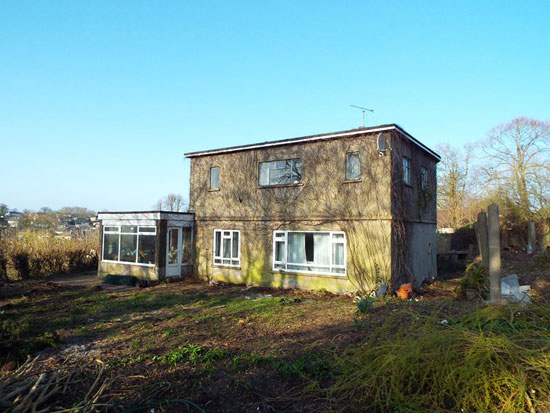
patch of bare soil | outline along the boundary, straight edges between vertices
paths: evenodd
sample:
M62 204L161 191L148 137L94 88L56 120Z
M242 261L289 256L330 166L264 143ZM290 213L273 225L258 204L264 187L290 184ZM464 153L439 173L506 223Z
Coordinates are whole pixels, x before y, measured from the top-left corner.
M447 302L445 317L457 317L479 306L480 302L455 300L455 290L460 278L452 277L424 285L411 300L405 301L392 297L376 300L369 314L359 315L352 297L295 290L274 289L221 284L210 286L202 282L190 281L161 284L137 290L114 292L87 286L58 285L42 282L15 283L0 299L3 320L12 320L14 326L26 326L18 333L23 338L55 333L60 341L58 347L38 351L32 373L52 377L56 371L72 377L70 384L53 394L46 404L50 406L69 407L96 397L96 403L110 403L113 412L140 403L160 411L198 411L190 402L209 412L286 411L295 412L343 409L322 396L334 377L331 357L349 347L367 343L372 333L389 318L401 313L428 315ZM514 261L506 264L506 271L516 270L522 284L528 279L539 294L544 295L548 274L544 271L526 267L528 263ZM12 363L0 375L0 383L17 367ZM162 400L172 400L172 405L160 404Z

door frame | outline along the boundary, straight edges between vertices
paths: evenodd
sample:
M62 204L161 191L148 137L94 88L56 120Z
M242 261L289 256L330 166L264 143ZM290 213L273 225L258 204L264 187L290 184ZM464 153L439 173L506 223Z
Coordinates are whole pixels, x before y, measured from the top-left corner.
M166 247L166 277L181 277L181 273L182 243L182 227L176 226L167 226ZM177 230L178 235L177 238L177 263L173 264L169 264L170 244L170 234L171 230Z

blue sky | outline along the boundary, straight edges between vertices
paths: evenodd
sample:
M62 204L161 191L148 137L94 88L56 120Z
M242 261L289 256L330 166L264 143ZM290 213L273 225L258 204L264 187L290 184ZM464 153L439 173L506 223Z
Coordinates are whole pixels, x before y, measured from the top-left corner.
M474 143L484 138L491 127L521 115L550 121L550 1L497 2L314 1L234 2L134 1L2 1L0 7L0 201L16 209L81 205L96 210L127 210L150 209L159 198L171 192L188 196L189 163L182 155L186 152L349 129L361 125L361 112L348 106L352 104L374 108L377 112L367 117L367 125L398 123L427 145Z

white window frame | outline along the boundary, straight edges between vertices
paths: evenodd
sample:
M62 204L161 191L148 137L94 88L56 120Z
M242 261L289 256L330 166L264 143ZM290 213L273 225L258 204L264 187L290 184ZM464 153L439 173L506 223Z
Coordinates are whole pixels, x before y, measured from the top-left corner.
M213 265L218 266L226 266L238 268L240 265L241 235L240 230L214 229L213 234ZM223 242L224 239L230 239L230 258L224 258L223 255L224 255ZM238 234L238 245L237 254L238 254L236 258L232 256L233 250L233 236L234 232ZM218 257L216 254L216 233L221 232L220 239L221 244L220 247L220 254ZM231 263L224 263L223 260L229 260ZM226 231L230 233L230 236L225 235ZM233 261L237 261L237 264L232 264ZM216 260L220 260L220 262L216 262Z
M289 159L283 159L259 162L258 169L258 182L261 187L283 186L290 185L298 185L302 183L303 179L303 164L301 158L291 158ZM267 175L268 179L268 183L264 184L261 182L261 178L262 164L275 164L278 162L291 162L290 167L292 171L298 161L301 165L300 170L300 181L277 183L271 183L271 171L276 170L287 169L285 168L268 168L268 173Z
M410 172L411 168L411 162L410 158L406 157L403 157L402 163L403 171L403 182L408 185L411 185L411 176Z
M273 261L272 270L275 272L285 272L311 274L338 276L347 277L347 240L345 232L341 231L308 231L292 230L290 231L273 231L273 251L272 255ZM321 265L309 263L292 263L288 261L288 233L302 233L325 234L329 234L331 247L330 254L330 265ZM343 244L344 248L344 265L337 265L332 262L333 258L333 244ZM284 242L284 249L285 261L276 261L276 242ZM327 267L329 271L315 271L288 269L289 265L293 266L308 267ZM331 271L333 268L339 269L343 269L344 273L339 273ZM335 238L334 235L343 235L343 238Z
M122 232L121 225L105 225L103 230L102 243L102 254L101 261L105 262L121 264L134 265L150 267L154 267L156 264L139 263L139 249L140 235L147 236L157 236L157 231L156 226L146 225L127 225L130 226L134 226L138 227L137 232ZM121 235L136 235L137 238L136 243L136 262L124 261L120 261ZM105 238L106 234L118 234L118 251L117 255L120 260L110 260L104 259L105 251ZM153 231L139 231L143 228L155 229ZM107 228L116 228L116 231L112 230L108 230ZM155 253L159 253L156 250Z

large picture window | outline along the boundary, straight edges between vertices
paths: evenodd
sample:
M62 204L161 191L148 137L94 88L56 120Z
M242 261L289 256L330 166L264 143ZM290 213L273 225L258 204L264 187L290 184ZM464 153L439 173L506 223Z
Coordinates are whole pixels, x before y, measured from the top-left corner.
M273 242L273 270L282 270L321 274L342 275L346 275L346 241L344 232L300 231L275 231Z
M153 226L141 226L123 225L121 226L105 226L103 236L103 255L102 260L107 261L127 263L152 266L154 265L156 250L156 228Z
M237 268L240 264L240 232L236 230L214 230L214 264L221 265L236 266Z
M300 159L289 159L287 160L283 160L264 162L260 162L259 171L259 184L262 186L297 184L302 181L302 163Z

